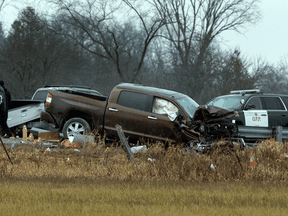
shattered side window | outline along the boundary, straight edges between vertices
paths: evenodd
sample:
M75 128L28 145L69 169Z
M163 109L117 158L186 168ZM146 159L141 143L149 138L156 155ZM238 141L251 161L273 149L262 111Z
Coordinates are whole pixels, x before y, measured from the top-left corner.
M155 98L154 100L152 112L158 114L167 114L170 120L173 121L176 119L178 112L178 108L172 103L166 100L159 98Z
M221 98L217 98L210 102L208 105L214 106L222 108L231 109L241 109L242 104L241 103L241 97L219 97Z
M184 109L191 118L193 118L196 110L199 106L199 104L194 101L194 100L187 96L188 97L184 97L180 99L177 99L177 101Z

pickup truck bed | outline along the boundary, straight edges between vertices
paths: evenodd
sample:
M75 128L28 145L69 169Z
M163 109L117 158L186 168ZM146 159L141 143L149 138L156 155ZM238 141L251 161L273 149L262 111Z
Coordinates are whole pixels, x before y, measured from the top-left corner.
M92 98L98 95L102 95L98 91L94 90L89 87L81 86L75 86L71 85L67 86L63 85L59 86L52 85L54 86L43 86L42 88L38 88L33 95L31 99L13 99L11 102L10 108L8 112L8 116L7 123L8 127L15 132L21 132L24 124L26 125L28 129L35 127L39 128L50 129L49 127L46 128L47 125L40 121L41 112L45 110L45 103L48 91L52 89L65 92L69 92L76 95L88 95Z

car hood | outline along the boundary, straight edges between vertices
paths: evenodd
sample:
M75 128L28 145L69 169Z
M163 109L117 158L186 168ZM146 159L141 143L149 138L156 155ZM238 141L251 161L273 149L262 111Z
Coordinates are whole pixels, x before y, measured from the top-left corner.
M194 121L202 121L206 123L209 123L221 121L225 119L228 119L236 115L237 112L233 110L229 109L230 110L214 106L202 105L198 107L194 115L193 120Z

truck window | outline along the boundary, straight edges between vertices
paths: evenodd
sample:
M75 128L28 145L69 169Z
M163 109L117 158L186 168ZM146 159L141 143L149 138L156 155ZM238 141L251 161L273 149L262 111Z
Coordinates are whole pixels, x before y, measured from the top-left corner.
M148 111L149 112L147 104L148 100L148 95L146 94L136 92L124 91L121 91L120 95L119 95L117 103L120 105L131 108L144 111ZM151 113L151 110L150 111Z
M48 93L48 90L40 90L36 92L33 98L33 100L40 100L45 101Z
M164 99L158 98L156 96L154 100L152 112L158 114L168 115L169 119L172 121L174 121L176 119L178 112L178 108L172 103L171 102Z
M262 102L263 106L264 109L269 110L284 110L284 107L282 103L278 97L261 97Z

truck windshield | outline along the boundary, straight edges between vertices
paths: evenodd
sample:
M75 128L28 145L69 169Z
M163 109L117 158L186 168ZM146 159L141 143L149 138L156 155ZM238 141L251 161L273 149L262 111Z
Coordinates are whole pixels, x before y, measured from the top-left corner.
M230 96L228 97L222 97L216 98L209 103L208 105L214 106L222 108L237 110L241 109L242 104L241 103L242 98L238 96Z
M183 98L177 99L177 101L184 109L191 118L193 118L194 114L196 110L199 105L199 104L194 101L194 100L189 97L185 97Z

